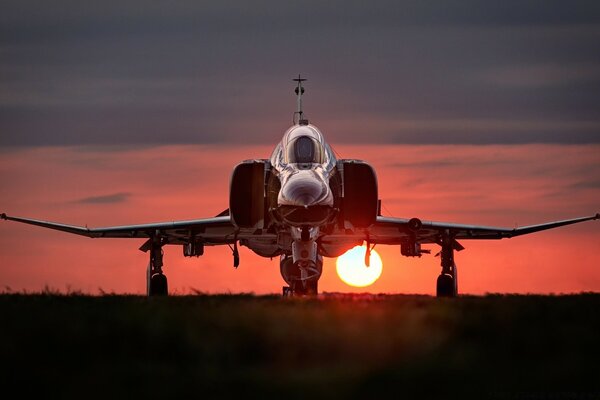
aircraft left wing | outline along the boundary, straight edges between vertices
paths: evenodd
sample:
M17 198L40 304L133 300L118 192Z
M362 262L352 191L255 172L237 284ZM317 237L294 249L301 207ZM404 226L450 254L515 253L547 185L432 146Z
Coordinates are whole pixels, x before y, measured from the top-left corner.
M158 236L162 238L165 244L184 244L190 241L190 238L202 239L203 243L207 245L230 244L234 242L236 238L240 239L248 236L248 234L237 232L235 227L232 223L229 215L221 215L213 218L168 222L95 228L91 228L25 218L9 216L3 213L0 217L1 219L14 221L56 230L93 238L143 238L147 239L154 236Z
M395 245L402 245L407 243L420 244L440 244L442 236L447 235L453 239L455 250L460 250L464 248L456 241L467 239L498 239L509 238L591 220L600 220L600 214L595 215L515 228L509 228L461 224L446 222L422 221L416 218L409 219L378 216L375 223L365 229L355 229L346 233L326 234L322 239L322 243L331 244L338 242L355 242L366 241L372 244Z

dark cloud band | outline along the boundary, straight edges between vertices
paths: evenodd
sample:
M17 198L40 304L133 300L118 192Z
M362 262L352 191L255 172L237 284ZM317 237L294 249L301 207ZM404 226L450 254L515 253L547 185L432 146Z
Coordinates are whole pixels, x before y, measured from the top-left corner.
M308 76L305 111L333 142L481 144L502 143L600 143L600 116L596 110L600 100L600 57L596 47L600 39L600 3L585 1L564 2L512 1L490 4L472 0L437 3L419 1L339 2L304 2L300 5L271 1L248 4L236 1L208 2L151 3L130 0L99 7L82 2L7 2L0 17L0 146L160 144L183 143L275 143L289 124L295 105L290 78L300 72Z

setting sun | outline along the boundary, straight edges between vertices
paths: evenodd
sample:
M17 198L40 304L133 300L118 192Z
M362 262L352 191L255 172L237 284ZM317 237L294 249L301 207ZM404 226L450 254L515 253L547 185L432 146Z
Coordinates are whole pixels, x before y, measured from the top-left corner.
M336 270L338 275L342 281L351 286L360 287L365 287L374 283L380 276L382 272L382 260L378 253L374 250L371 251L370 260L370 267L365 265L365 261L366 245L354 247L336 259Z

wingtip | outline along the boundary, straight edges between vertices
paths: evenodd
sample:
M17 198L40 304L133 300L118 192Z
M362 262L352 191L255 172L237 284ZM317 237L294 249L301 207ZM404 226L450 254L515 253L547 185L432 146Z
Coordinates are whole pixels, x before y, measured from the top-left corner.
M594 218L594 219L598 220L596 219L600 219L600 213L597 213Z
M1 213L0 216L1 219L6 220L7 220L7 215L5 213Z

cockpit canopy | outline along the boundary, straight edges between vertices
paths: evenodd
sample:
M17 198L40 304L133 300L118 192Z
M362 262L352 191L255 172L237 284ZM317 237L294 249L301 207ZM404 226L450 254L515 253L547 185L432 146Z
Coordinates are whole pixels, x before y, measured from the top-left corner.
M299 136L288 143L286 147L287 147L285 162L288 163L324 163L324 150L321 144L313 138L309 136Z

